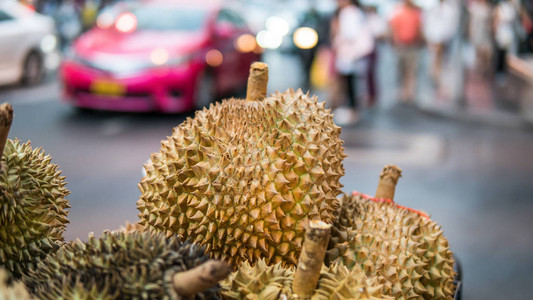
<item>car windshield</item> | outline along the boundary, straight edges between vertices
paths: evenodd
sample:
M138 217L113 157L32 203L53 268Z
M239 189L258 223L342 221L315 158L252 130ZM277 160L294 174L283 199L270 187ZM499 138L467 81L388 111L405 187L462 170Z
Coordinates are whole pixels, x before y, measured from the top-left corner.
M203 25L208 11L199 8L185 7L178 7L158 5L150 5L148 6L140 6L130 11L137 17L137 29L142 30L152 30L163 31L170 30L175 31L198 31Z

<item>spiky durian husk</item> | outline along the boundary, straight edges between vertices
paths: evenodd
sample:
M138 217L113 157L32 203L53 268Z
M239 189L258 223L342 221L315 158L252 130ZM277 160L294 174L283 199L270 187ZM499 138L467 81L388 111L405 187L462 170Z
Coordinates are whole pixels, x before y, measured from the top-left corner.
M4 269L0 268L0 300L30 300L32 299L29 293L26 288L22 282L16 282L11 285L8 285L8 275Z
M197 246L188 242L181 243L176 235L168 238L161 232L146 231L144 232L104 232L101 238L97 238L91 235L87 242L76 241L66 244L56 252L40 262L35 270L31 270L28 275L23 277L24 282L38 298L47 299L56 299L60 294L65 300L70 295L78 295L82 298L92 299L93 296L102 299L179 299L172 286L172 277L175 273L187 270L197 266L208 260L208 256ZM196 299L217 299L217 287L196 295Z
M279 263L268 266L264 260L259 260L253 268L248 262L243 263L236 272L232 273L228 278L221 283L222 289L221 293L224 299L229 300L251 299L260 300L297 299L292 293L292 284L295 271L293 267L284 267ZM351 271L344 266L335 264L328 268L323 267L315 293L311 299L316 300L343 299L393 299L381 294L382 287L374 280L368 279L360 269L355 268Z
M63 242L63 233L68 222L67 216L69 204L65 197L70 193L65 187L65 181L57 165L51 163L51 157L45 154L40 148L32 149L30 142L25 143L15 140L8 139L5 146L0 171L0 265L5 267L14 278L18 278L48 254L58 249Z
M424 218L420 218L421 223L420 228L420 232L422 247L425 251L422 258L426 265L426 271L422 279L422 283L425 287L430 298L433 299L449 299L453 298L455 291L455 286L454 281L456 273L453 269L455 261L449 247L448 240L444 237L443 232L440 226L432 220Z
M112 294L107 286L102 287L96 286L86 286L78 280L80 279L77 277L76 282L70 283L64 283L60 286L56 285L50 286L51 290L47 290L46 292L40 292L38 295L40 300L109 300L122 299L116 290L113 294Z
M292 279L294 275L294 269L284 267L279 263L274 265L268 266L262 258L252 267L247 261L243 262L237 271L232 273L228 278L221 282L221 293L224 299L231 300L247 299L270 300L274 300L279 299L281 295L290 295L291 291Z
M399 299L449 299L453 298L454 284L453 257L442 233L434 222L414 212L399 207L393 203L368 201L361 196L343 196L338 220L333 227L329 251L327 257L329 262L338 262L350 267L360 265L368 276L376 276L384 288L384 293Z
M244 261L254 262L264 257L268 264L280 262L284 264L295 265L299 256L304 234L304 226L308 220L318 219L331 224L338 205L337 195L341 193L339 179L344 173L342 162L344 157L340 129L333 123L331 114L317 98L290 90L282 94L278 93L261 101L251 101L232 99L217 104L196 113L195 117L174 128L172 136L163 142L160 152L152 155L150 162L145 165L147 175L139 185L142 195L137 203L141 224L164 231L169 235L175 233L205 246L212 257L224 259L235 266Z

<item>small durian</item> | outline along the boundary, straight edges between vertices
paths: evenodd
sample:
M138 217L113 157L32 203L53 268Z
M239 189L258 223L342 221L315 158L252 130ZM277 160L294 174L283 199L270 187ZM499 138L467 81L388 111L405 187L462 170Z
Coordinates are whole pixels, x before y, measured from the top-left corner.
M17 140L6 139L12 121L13 113L12 106L6 103L0 106L0 150L2 154L0 173L0 266L3 266L14 279L19 278L48 254L57 250L64 240L63 233L68 222L67 216L69 204L65 197L70 193L65 187L66 183L57 165L51 163L51 158L39 148L33 149L29 142L23 143Z
M294 267L284 267L279 263L269 266L263 260L259 260L253 267L246 261L233 273L225 280L221 282L221 294L223 299L230 300L252 299L263 300L294 299L299 299L292 293L292 287L295 270ZM362 271L355 268L351 270L344 266L336 263L329 267L323 266L315 293L311 296L310 300L351 299L393 299L382 294L382 286L375 281L367 277Z
M231 274L229 278L221 282L222 289L221 294L224 300L238 300L242 299L257 300L300 299L322 300L363 299L393 299L382 294L382 288L375 279L368 278L361 269L355 268L351 270L344 266L337 264L327 267L323 264L327 243L326 233L329 237L329 228L327 233L323 230L317 234L306 234L306 241L297 270L293 267L284 267L279 263L268 266L264 260L260 260L252 267L247 261L241 265L237 271ZM298 273L304 276L297 276ZM318 241L322 239L324 243Z
M12 284L8 284L8 275L4 269L0 268L0 300L31 300L32 298L26 288L22 282L18 281Z
M361 267L368 276L376 277L383 286L383 293L399 299L452 299L455 287L454 282L455 273L453 270L454 260L447 241L443 236L439 226L426 215L420 212L400 206L393 202L394 188L401 174L401 170L395 166L386 166L381 175L375 199L361 194L342 197L337 220L333 227L327 258L329 262L340 263L350 268L355 266Z
M295 265L301 249L305 225L311 220L319 219L327 223L332 223L338 204L337 196L341 193L339 179L344 173L342 162L345 157L340 136L340 128L334 124L330 111L314 97L291 90L266 98L266 80L268 73L266 64L256 63L251 66L247 99L229 99L198 112L173 130L172 136L163 142L160 152L152 154L151 159L145 166L147 175L140 182L139 187L142 194L137 203L141 225L163 231L168 235L177 234L183 239L188 239L204 246L212 258L219 258L229 262L235 267L245 260L253 263L263 257L268 265L280 262L284 265Z
M48 256L38 264L36 268L23 277L23 282L38 299L70 299L76 297L80 299L182 299L179 297L193 297L190 299L218 299L216 281L223 279L231 271L225 263L210 260L200 247L188 242L180 242L177 236L166 237L163 232L146 231L118 232L105 231L99 239L90 234L88 242L75 241L67 243L55 253Z

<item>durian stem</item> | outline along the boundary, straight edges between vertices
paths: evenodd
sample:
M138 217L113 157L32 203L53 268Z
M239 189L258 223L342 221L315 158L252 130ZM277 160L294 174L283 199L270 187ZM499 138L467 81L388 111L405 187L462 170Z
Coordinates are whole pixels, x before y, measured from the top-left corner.
M198 293L205 291L215 285L221 280L225 279L230 273L231 269L225 262L217 260L210 260L196 267L186 271L177 273L173 277L173 283L175 291L184 299L193 298Z
M250 71L248 79L247 88L247 93L246 100L250 101L254 101L263 99L267 96L268 73L268 65L262 62L254 62L250 67Z
M395 165L386 165L383 169L380 175L380 179L378 185L375 196L375 198L382 199L387 199L392 201L394 200L395 188L398 181L399 177L401 177L401 169Z
M0 155L3 155L3 153L9 132L12 123L13 117L13 110L12 106L8 103L3 103L0 107Z
M320 273L325 257L331 229L331 225L325 223L319 220L314 220L310 222L305 234L305 238L295 274L292 288L295 295L300 299L310 299L314 293L317 286L320 275Z

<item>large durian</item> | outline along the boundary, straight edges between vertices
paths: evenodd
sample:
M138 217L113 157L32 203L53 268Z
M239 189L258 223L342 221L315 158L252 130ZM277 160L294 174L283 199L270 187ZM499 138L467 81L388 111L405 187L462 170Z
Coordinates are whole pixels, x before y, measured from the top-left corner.
M191 299L218 299L217 290L216 282L229 273L228 265L210 260L199 246L186 242L180 242L177 236L166 237L164 233L148 231L112 232L106 231L99 239L90 234L88 242L75 241L67 243L55 253L50 255L43 260L22 279L36 298L44 299L181 299L192 295ZM201 273L201 282L194 282L193 279L197 279L197 273ZM197 283L201 291L196 293Z
M48 254L58 249L63 242L63 233L68 222L67 216L69 204L65 197L70 193L64 186L66 184L57 165L51 163L51 158L39 148L33 149L29 142L23 143L17 140L6 139L12 121L13 111L10 105L6 103L0 107L0 141L3 142L0 148L2 155L0 174L0 264L10 273L13 278L18 278Z
M439 226L424 214L398 205L392 201L394 194L394 187L402 172L395 166L386 166L381 175L380 183L375 198L370 198L361 194L357 194L343 197L338 219L335 223L327 257L330 262L340 263L350 268L355 267L362 267L367 276L376 277L383 286L385 294L400 299L453 299L455 273L453 269L454 260L447 241L443 236Z
M22 282L16 282L12 284L8 284L8 275L4 269L0 268L0 300L30 300L32 299L29 293L26 288Z
M141 225L164 231L169 235L176 233L183 239L187 238L206 247L212 257L224 259L236 266L245 261L254 262L263 257L268 265L279 262L285 265L295 265L301 248L305 225L309 220L320 219L331 224L338 205L337 196L341 193L339 179L344 173L342 162L344 156L339 127L334 124L330 112L316 98L302 92L289 90L263 99L266 94L267 66L262 63L254 63L251 68L247 100L237 99L227 100L200 111L173 130L172 136L163 142L160 152L152 154L151 159L145 166L147 174L138 185L142 194L137 203Z

